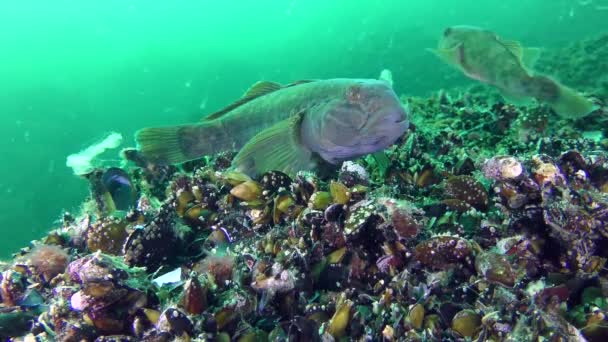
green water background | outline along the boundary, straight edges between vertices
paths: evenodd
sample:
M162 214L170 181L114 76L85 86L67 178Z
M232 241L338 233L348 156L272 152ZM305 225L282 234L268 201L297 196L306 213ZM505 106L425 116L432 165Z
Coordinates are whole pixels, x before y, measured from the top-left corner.
M144 126L185 123L221 107L241 95L249 85L261 79L283 82L306 78L377 77L383 68L392 69L398 94L426 95L431 91L469 82L424 50L433 46L446 25L467 24L489 28L508 38L518 39L528 46L559 47L596 34L606 28L608 13L599 1L547 0L526 1L522 0L408 0L354 1L350 0L232 1L23 1L0 2L0 234L0 257L6 257L52 227L62 211L75 209L87 194L87 183L72 174L65 164L66 156L88 146L112 130L122 133L130 146L134 131Z

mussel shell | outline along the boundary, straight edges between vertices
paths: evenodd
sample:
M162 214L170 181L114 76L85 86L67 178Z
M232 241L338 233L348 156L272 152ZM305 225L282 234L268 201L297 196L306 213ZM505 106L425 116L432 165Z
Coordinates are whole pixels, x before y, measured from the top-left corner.
M116 255L120 254L123 245L128 235L126 222L115 220L109 220L105 221L100 221L90 226L89 227L86 232L86 240L87 248L92 252L100 250L104 253Z
M318 323L310 319L304 318L306 317L296 316L291 322L289 326L288 335L289 341L307 341L316 342L321 341L318 331L319 327Z
M327 221L325 220L323 212L309 209L306 209L301 213L299 218L304 225L313 229L321 229L322 227Z
M345 205L336 203L329 206L324 212L324 217L326 221L330 222L334 222L342 224L346 215L346 209Z
M266 195L275 193L282 189L289 189L292 182L291 178L286 174L280 171L268 171L262 175L260 182L264 190Z
M131 336L123 335L111 335L109 336L101 336L96 339L95 342L126 342L137 341L137 339Z
M187 313L194 315L198 315L202 313L207 306L207 290L200 282L196 276L194 276L186 281L182 295L181 301L181 305Z
M175 244L175 236L170 225L160 222L153 221L144 227L140 226L131 233L127 239L123 248L124 260L128 265L145 266L152 268L156 268L163 263L171 259L175 254L177 247Z
M294 194L298 203L304 204L308 203L310 198L315 191L317 187L313 180L308 179L304 176L298 175L295 179L291 186L292 193Z
M173 308L169 308L162 312L156 325L157 329L162 332L167 332L175 336L180 336L186 333L191 336L194 328L192 321L188 318L186 314L177 309Z

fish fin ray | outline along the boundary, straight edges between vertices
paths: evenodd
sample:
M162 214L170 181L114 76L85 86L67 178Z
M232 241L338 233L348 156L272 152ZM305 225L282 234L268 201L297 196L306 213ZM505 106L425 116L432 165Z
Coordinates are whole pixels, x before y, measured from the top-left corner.
M498 39L503 46L510 52L521 62L522 62L524 54L524 50L520 42L513 40L507 40L499 38Z
M276 170L292 175L301 170L309 170L313 168L312 157L312 151L301 144L299 140L300 134L300 123L303 115L297 115L277 123L254 136L239 152L233 160L232 167L251 176L255 176L267 171Z
M203 117L201 121L206 122L204 121L209 121L217 119L230 112L240 106L248 102L254 98L241 98L222 109L213 113L210 114Z
M135 139L138 146L137 146L146 159L163 164L169 164L178 163L186 160L187 159L181 147L179 135L180 126L176 126L172 127L161 127L143 128L135 133Z
M547 101L552 108L560 117L576 119L584 116L600 108L590 100L575 90L555 82L558 88L558 95L555 100Z
M201 125L183 125L179 126L159 127L144 128L135 133L135 138L138 150L143 154L144 158L153 162L161 164L177 164L199 158L204 155L214 151L201 150L201 147L206 145L192 143L199 140L203 135L201 129L207 128Z
M539 100L548 103L556 113L563 118L567 118L574 119L582 117L599 108L593 102L575 90L561 84L552 78L542 75L530 77L531 91L533 96Z
M316 82L318 80L310 79L305 79L303 80L298 80L288 84L284 86L284 88L289 87L295 86L308 83Z
M205 116L201 121L208 121L217 119L246 103L261 96L274 92L281 89L307 83L314 82L314 80L301 80L290 83L284 86L278 83L270 81L259 81L250 87L241 98L220 110Z
M202 121L209 121L214 120L219 118L242 105L250 101L259 97L273 92L284 87L278 83L270 81L258 81L248 89L242 97L222 109L210 114L203 117Z
M243 98L249 98L262 96L280 89L283 87L281 84L275 82L269 81L258 81L247 90L243 96Z

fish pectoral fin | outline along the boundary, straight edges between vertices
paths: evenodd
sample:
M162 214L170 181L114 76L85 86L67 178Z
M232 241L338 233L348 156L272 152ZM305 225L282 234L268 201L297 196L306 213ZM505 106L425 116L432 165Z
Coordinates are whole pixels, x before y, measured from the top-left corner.
M540 48L532 47L528 48L524 48L523 55L521 61L522 65L528 70L531 71L538 60L542 51Z
M253 177L267 171L278 170L290 175L294 175L301 170L311 170L314 166L312 155L312 151L304 146L300 142L300 126L302 115L297 115L277 123L254 136L239 152L233 160L232 167Z
M510 52L520 61L524 60L523 59L523 49L521 43L517 41L513 40L507 40L499 38L498 38L501 44Z
M275 82L269 81L258 81L247 90L243 96L243 98L256 97L262 96L280 89L283 87L281 84Z
M451 65L455 66L459 68L461 67L459 61L459 54L458 50L459 50L462 44L462 43L457 45L452 48L446 49L440 49L442 48L435 49L427 48L427 52L428 51L434 54L442 60L447 63Z

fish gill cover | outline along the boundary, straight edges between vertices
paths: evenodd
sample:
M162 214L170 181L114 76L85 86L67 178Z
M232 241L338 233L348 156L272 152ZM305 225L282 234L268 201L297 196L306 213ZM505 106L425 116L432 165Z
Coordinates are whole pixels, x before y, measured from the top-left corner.
M4 147L2 231L2 248L8 260L0 264L0 338L16 340L101 341L239 340L280 341L384 340L389 341L460 340L524 341L533 340L604 341L607 334L608 173L606 127L608 34L602 32L606 7L599 1L478 2L464 5L439 0L422 2L282 1L210 5L202 2L156 3L108 1L102 5L59 1L37 7L2 4L3 60L0 66L7 87L0 95L7 108L0 128L8 142ZM238 129L252 129L241 143L183 160L154 159L145 148L101 151L117 147L119 139L100 140L111 130L126 137L142 128L193 123L214 112L213 118L231 114L223 110L243 95L258 80L273 80L284 86L299 79L324 80L337 78L378 79L399 104L368 100L379 95L351 84L323 100L343 103L326 112L310 105L280 115L299 118L263 135L289 137L281 141L313 147L306 125L307 115L320 113L343 125L347 113L378 113L403 123L387 113L407 113L407 131L389 139L389 147L367 156L350 155L342 159L315 149L310 171L239 168L241 151L261 151L248 147L260 128L256 122L229 130L235 141L244 136ZM460 41L439 54L451 68L427 52L463 23L482 31L490 41ZM363 140L360 128L374 122L375 115L360 115L336 134L320 135L319 146L337 142L347 129ZM264 165L285 165L285 150L263 156ZM526 54L531 46L542 52L533 64ZM203 135L185 141L191 144L208 143ZM262 83L268 96L277 83ZM71 154L70 165L84 170L61 168ZM522 18L536 18L524 26Z

